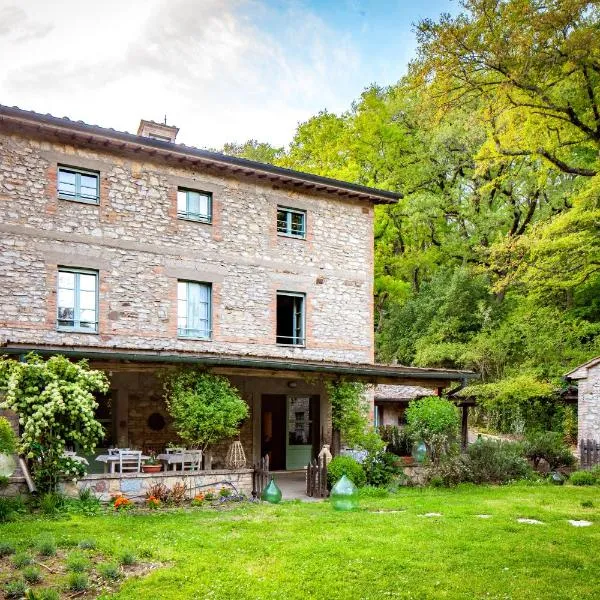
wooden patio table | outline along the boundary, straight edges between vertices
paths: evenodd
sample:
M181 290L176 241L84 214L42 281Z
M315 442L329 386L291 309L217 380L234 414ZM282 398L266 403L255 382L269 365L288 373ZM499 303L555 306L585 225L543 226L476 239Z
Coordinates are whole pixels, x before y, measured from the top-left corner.
M119 454L103 454L105 455L100 455L95 458L96 461L104 463L104 472L109 471L111 474L117 472L116 467L120 461ZM141 455L141 461L142 463L151 457L146 455Z

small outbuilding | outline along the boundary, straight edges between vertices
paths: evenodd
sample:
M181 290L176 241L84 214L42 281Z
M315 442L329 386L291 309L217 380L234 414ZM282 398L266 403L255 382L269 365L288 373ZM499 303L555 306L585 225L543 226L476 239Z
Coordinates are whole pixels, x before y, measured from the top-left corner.
M600 356L599 356L578 367L564 376L568 381L577 383L578 412L578 444L581 451L582 464L589 462L587 455L592 455L595 463L598 456L598 447L600 447Z

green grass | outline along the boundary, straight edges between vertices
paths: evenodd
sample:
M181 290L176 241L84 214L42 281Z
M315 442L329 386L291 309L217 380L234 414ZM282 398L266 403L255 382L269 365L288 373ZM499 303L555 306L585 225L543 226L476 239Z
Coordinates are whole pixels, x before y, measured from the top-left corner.
M360 512L340 513L333 511L329 503L240 506L224 511L205 509L165 512L110 514L95 516L74 515L68 520L27 520L0 526L0 537L21 547L25 540L44 533L54 535L56 539L77 541L94 536L99 551L117 558L124 548L146 548L162 566L143 577L128 579L113 598L159 600L205 598L242 599L377 599L381 598L430 599L585 600L598 597L600 579L600 488L589 488L517 485L504 487L460 487L456 489L406 489L386 498L362 498ZM592 527L576 528L568 524L567 519L593 521ZM544 525L517 524L518 517L539 519ZM426 518L420 515L438 512L442 517ZM490 514L490 519L476 518L478 514Z

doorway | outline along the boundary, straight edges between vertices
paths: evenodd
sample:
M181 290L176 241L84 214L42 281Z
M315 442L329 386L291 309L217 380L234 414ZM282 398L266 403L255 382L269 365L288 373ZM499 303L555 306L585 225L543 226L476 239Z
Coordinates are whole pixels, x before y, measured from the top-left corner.
M320 396L307 396L276 395L264 394L262 398L261 421L261 456L269 455L270 471L303 469L316 455L320 447Z

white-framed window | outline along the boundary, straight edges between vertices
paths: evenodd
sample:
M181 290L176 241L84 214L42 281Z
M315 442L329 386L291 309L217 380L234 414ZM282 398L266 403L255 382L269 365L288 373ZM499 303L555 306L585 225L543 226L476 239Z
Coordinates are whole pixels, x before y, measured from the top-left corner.
M306 236L306 211L281 206L277 206L277 230L278 234L286 236L304 239Z
M211 223L212 219L212 193L179 187L177 193L177 214L178 218L182 219L198 221L206 223Z
M177 284L178 286L178 337L205 339L210 339L212 334L211 325L211 285L207 283L203 283L179 280Z
M99 173L81 169L59 165L57 179L58 197L62 199L82 202L92 204L99 204Z
M72 331L90 333L96 333L98 329L98 271L65 267L59 267L58 272L57 297L57 329L61 331Z
M277 291L276 339L276 343L286 345L296 345L301 346L305 345L305 294L301 293L284 291Z

